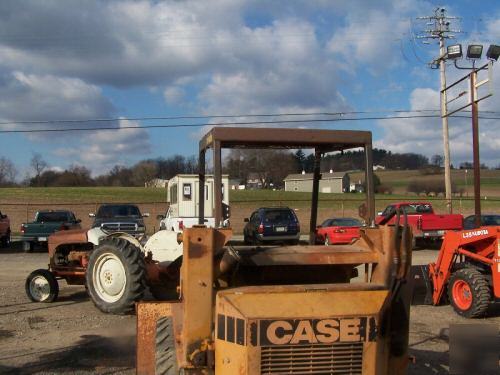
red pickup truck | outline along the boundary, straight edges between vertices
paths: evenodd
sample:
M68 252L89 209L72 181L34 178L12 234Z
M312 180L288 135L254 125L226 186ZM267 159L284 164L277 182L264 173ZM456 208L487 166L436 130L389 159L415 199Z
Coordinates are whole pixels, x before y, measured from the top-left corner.
M383 212L379 213L376 219L377 224L381 222L395 210L401 208L407 213L408 223L412 228L414 239L414 245L419 240L441 240L446 230L461 230L463 226L463 216L459 214L435 214L431 204L424 202L400 202L388 205ZM388 224L392 224L395 220L395 216L388 221Z

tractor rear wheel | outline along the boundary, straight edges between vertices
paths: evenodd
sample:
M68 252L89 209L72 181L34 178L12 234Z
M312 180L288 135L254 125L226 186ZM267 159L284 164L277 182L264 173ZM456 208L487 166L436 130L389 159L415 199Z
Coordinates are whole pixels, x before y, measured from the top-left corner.
M142 300L146 286L146 274L144 257L142 251L131 243L123 239L115 238L110 238L100 242L99 244L90 255L89 262L86 272L86 284L87 290L92 300L98 309L106 313L123 314L132 312L136 301Z
M56 279L53 274L49 270L43 269L39 269L34 271L30 274L26 280L25 285L25 290L28 297L31 301L36 302L40 302L49 303L55 301L58 295L59 290L58 283Z
M488 282L487 276L480 272L475 268L467 267L462 269L455 271L450 278L448 285L448 294L449 300L454 309L458 314L468 318L476 318L484 316L491 300L491 291Z
M155 352L156 358L156 374L161 375L178 375L178 370L175 346L175 339L172 319L169 317L162 317L157 320L156 333L156 348Z

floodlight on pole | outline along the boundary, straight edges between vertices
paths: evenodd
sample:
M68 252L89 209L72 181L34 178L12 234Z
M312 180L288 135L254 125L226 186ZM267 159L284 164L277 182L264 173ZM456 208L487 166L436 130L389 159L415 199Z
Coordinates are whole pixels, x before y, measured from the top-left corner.
M490 45L487 51L486 55L488 59L492 60L497 61L500 56L500 46L496 45Z
M459 44L455 44L457 45L451 45L447 47L447 58L451 59L455 59L463 57L462 56L462 46Z
M483 46L481 45L469 45L467 51L467 58L470 59L480 59L482 55Z

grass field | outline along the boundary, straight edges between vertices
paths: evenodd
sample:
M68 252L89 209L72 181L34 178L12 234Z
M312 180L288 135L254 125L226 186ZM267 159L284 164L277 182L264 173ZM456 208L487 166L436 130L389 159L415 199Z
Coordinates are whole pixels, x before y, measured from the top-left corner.
M167 207L166 198L166 188L132 188L110 187L95 187L91 188L0 188L0 211L9 215L14 233L20 227L21 223L32 220L36 211L47 209L70 209L82 220L82 227L90 227L92 221L87 214L95 211L100 203L111 202L126 202L138 204L142 212L147 212L151 214L146 220L146 225L149 233L155 232L158 228L157 214L164 214ZM231 215L231 222L236 233L241 233L243 226L243 219L249 216L256 208L264 206L287 206L296 210L299 219L304 228L308 227L310 212L311 193L259 190L230 190ZM318 222L333 216L344 216L357 217L358 206L363 203L365 198L365 194L325 194L321 193L319 197ZM443 197L431 198L402 194L376 195L376 211L380 211L392 202L413 200L426 201L431 201L437 213L446 213L446 205ZM453 202L454 212L466 215L473 213L473 200L469 198L456 198ZM483 212L494 213L500 212L500 196L496 195L482 200L482 206ZM497 185L493 184L497 190Z
M141 202L145 203L152 202L166 202L166 189L158 188L126 187L53 187L49 188L0 188L0 203L43 203L47 202L60 203L69 203L90 202L94 203L115 202Z

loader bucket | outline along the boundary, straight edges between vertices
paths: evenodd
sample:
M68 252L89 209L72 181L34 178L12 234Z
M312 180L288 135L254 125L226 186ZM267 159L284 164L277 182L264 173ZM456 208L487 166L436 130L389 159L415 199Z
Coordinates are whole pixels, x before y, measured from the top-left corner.
M429 277L429 270L427 265L416 265L411 267L410 274L409 282L413 284L413 288L412 305L433 305L432 298L433 291L432 282Z

